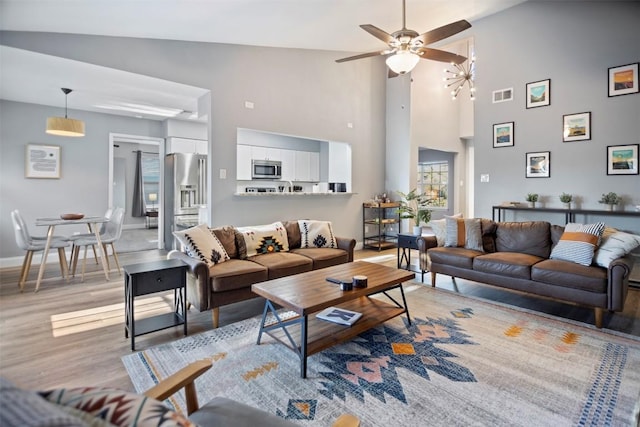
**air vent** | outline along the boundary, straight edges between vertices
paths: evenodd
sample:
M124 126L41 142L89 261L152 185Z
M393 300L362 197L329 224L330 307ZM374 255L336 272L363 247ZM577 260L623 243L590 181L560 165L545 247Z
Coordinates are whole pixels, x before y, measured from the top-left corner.
M513 88L507 88L505 89L498 90L492 92L493 96L492 97L492 101L493 103L497 103L509 101L513 100Z

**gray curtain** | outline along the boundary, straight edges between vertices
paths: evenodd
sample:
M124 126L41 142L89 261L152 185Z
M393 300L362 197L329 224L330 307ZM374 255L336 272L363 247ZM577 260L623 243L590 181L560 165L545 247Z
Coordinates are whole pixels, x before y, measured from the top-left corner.
M134 217L142 217L146 216L146 210L143 186L142 159L142 151L138 150L136 153L136 165L135 178L133 192L132 215Z

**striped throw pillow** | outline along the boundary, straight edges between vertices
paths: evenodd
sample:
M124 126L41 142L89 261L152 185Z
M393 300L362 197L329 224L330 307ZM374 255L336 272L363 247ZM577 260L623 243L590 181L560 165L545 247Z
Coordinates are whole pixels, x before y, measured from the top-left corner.
M446 225L446 232L444 246L447 247L462 247L479 251L484 251L482 242L481 221L479 218L468 219L448 217L445 217Z
M598 246L605 227L604 222L599 222L592 224L586 224L568 223L560 239L556 245L552 250L550 257L552 259L564 260L587 266L591 265L595 251Z

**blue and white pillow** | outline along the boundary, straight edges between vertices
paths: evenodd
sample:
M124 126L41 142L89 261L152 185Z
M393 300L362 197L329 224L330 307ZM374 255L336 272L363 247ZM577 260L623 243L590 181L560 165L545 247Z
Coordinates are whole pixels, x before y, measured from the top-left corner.
M587 266L591 265L595 251L598 246L605 227L604 222L600 222L592 224L588 224L568 223L565 227L564 231L558 242L551 252L550 258L555 259L568 261Z
M628 254L636 248L640 246L640 236L619 231L613 228L606 227L604 231L601 243L594 255L594 263L602 267L608 268L612 261Z

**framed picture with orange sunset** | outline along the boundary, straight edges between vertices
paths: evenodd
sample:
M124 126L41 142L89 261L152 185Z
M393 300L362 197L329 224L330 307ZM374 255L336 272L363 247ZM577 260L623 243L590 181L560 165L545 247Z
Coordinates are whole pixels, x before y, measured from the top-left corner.
M608 68L608 95L609 97L639 93L639 83L638 78L639 62L630 64Z

